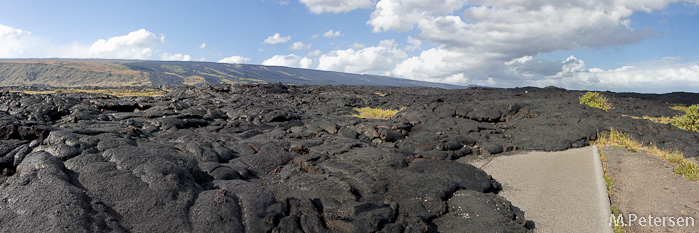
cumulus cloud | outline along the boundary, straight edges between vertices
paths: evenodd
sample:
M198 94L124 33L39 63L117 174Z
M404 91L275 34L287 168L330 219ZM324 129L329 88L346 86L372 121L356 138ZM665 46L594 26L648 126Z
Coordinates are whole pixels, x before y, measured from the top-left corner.
M157 37L155 34L144 29L140 29L123 36L112 37L106 40L102 39L95 42L90 46L88 57L109 58L132 59L148 59L153 55L155 51L153 47L156 45L164 42L165 38L164 36Z
M163 53L157 56L159 60L174 61L192 61L192 57L189 55L184 55L179 53L175 54Z
M98 58L121 59L153 59L166 60L189 61L194 60L190 55L175 53L160 52L157 47L165 42L165 35L159 36L145 29L140 29L124 35L111 37L107 39L100 39L90 44L75 43L62 45L53 44L50 40L38 37L29 32L0 24L0 57L7 58ZM196 60L205 60L203 57Z
M428 20L438 15L446 13L451 13L462 8L467 4L468 0L381 0L376 5L376 10L372 12L371 17L367 24L373 27L373 31L378 33L383 31L394 30L401 32L411 30L415 24L421 21Z
M366 45L365 44L361 44L357 42L355 42L351 45L350 46L351 48L355 50L360 50L366 47Z
M301 57L297 55L293 54L287 55L276 55L262 62L262 65L273 66L282 66L308 69L313 63L313 59L306 57Z
M417 30L418 36L408 38L404 51L420 51L425 40L435 47L422 51L418 55L401 60L389 69L391 75L403 78L458 84L473 84L509 87L519 85L545 85L550 83L571 84L573 78L585 78L592 73L585 68L584 61L571 57L558 61L548 61L535 58L540 53L635 44L647 39L657 37L659 33L650 28L634 28L629 18L637 11L651 12L665 8L676 0L652 1L590 1L576 0L570 1L462 0L379 0L367 23L377 33L393 30L399 32ZM685 67L681 71L668 73L685 73L692 69ZM627 68L626 73L633 69Z
M418 56L411 57L400 62L395 67L391 72L394 76L411 79L435 82L446 82L445 78L451 77L450 83L461 85L469 84L467 80L478 78L479 68L487 62L475 56L468 56L463 53L451 50L439 48L433 48L431 49L422 51ZM463 77L463 80L457 80L453 77ZM452 76L456 74L463 74L458 76Z
M312 13L319 14L326 12L339 13L344 12L348 12L356 9L365 8L371 8L375 4L375 0L300 0Z
M675 58L664 58L664 59L628 64L619 68L604 70L597 68L585 69L584 62L569 59L563 62L565 67L562 72L557 73L556 75L544 77L533 82L535 86L545 86L552 85L570 89L587 90L607 90L627 92L664 93L678 91L696 92L699 88L699 61L683 62Z
M378 46L367 47L359 50L351 49L330 51L330 53L322 55L319 59L318 69L323 70L338 71L343 72L369 74L378 74L383 75L387 74L386 67L393 67L399 60L407 58L407 54L402 50L398 48L394 40L382 40Z
M413 36L408 36L407 41L410 44L406 46L405 45L405 50L408 51L413 51L421 49L422 41L418 39L411 37Z
M24 31L20 29L16 29L5 25L0 25L0 38L4 41L11 40L9 39L15 40L22 36L31 34L31 32Z
M263 43L270 44L286 43L287 42L290 40L291 40L291 36L281 37L282 36L278 33L273 34L275 35L270 36L266 39L265 39Z
M12 27L0 24L0 57L20 57L33 56L33 52L32 48L35 48L40 45L39 39L31 35L31 32L26 31L19 29L12 28Z
M207 47L206 43L202 43L199 47L200 48L206 48Z
M324 36L322 37L329 38L333 38L343 36L343 34L339 31L330 30L328 31L322 35Z
M230 56L232 57L227 57L222 59L217 62L222 63L240 64L243 64L248 62L253 59L249 58L240 56Z
M289 45L289 49L293 50L297 50L308 49L311 47L311 44L305 44L302 42L294 42L290 47Z
M313 57L320 56L322 52L320 51L322 50L315 50L311 51L308 51L310 52L306 55L309 57Z

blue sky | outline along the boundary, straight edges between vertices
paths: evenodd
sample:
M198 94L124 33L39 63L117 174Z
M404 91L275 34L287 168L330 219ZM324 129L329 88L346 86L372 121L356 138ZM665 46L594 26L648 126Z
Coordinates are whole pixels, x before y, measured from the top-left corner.
M202 61L275 65L346 72L385 75L403 78L464 85L473 84L498 87L543 86L552 85L570 89L625 91L661 93L676 91L699 92L699 1L641 0L588 1L504 0L256 0L230 1L3 1L0 10L0 58L103 58Z

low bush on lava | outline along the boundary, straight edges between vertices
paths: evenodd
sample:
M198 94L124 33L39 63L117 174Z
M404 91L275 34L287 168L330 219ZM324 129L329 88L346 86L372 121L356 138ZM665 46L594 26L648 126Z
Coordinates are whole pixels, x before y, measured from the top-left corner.
M588 92L583 95L584 96L579 97L580 103L580 104L585 105L596 108L602 109L606 111L613 109L612 105L609 103L607 98L602 96L597 92Z
M671 124L685 130L690 131L699 132L699 105L691 105L686 110L686 114L681 116L677 116L670 120Z

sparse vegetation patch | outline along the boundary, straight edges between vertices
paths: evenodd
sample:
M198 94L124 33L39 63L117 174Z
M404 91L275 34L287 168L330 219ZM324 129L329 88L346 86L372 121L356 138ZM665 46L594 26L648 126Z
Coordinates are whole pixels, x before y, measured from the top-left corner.
M645 146L640 142L632 139L628 136L611 128L609 134L599 134L596 144L599 146L612 145L618 145L628 149L629 151L634 152L643 151L661 158L670 163L678 165L673 169L676 174L683 175L686 179L694 181L699 181L699 164L693 162L685 158L683 152L676 151L662 150L655 145Z
M394 116L394 115L400 111L405 109L405 106L398 110L388 109L365 107L363 108L355 108L354 110L358 112L358 114L354 114L349 116L354 117L369 119L389 119Z
M580 104L585 105L596 108L602 109L606 111L613 109L612 105L609 103L607 98L602 96L597 92L588 92L583 95L584 96L579 97L580 103Z
M639 117L637 116L621 115L625 117L630 117L636 119L644 119L652 121L658 123L667 124L671 124L679 128L684 130L689 131L699 132L699 105L693 105L688 107L680 105L675 105L670 107L671 109L686 112L686 114L681 116L668 117L668 116L653 117L647 116Z
M180 66L161 65L161 67L170 71L177 73L185 73L184 69Z
M609 176L609 172L606 166L607 158L607 154L603 152L599 152L601 163L602 161L604 174L603 176L607 189L608 195L611 201L612 193L612 186L614 182L612 178ZM621 225L619 224L614 224L613 228L615 233L620 233L624 232ZM610 207L611 211L613 215L618 216L619 212L615 205L611 204Z

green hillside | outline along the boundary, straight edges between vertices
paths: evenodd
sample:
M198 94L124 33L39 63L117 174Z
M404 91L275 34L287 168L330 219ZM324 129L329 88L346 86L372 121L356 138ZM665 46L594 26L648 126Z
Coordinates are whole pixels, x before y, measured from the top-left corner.
M7 86L39 85L73 87L84 86L144 86L151 85L148 72L135 71L130 68L118 63L68 62L70 61L43 60L41 61L0 61L0 86Z
M249 84L280 83L295 85L351 85L435 87L450 89L465 87L459 86L425 82L381 76L355 74L284 67L240 64L229 64L206 62L145 61L123 60L52 59L26 59L22 60L0 60L0 86L47 86L70 87L84 87L88 86L101 87L182 85L217 84Z

